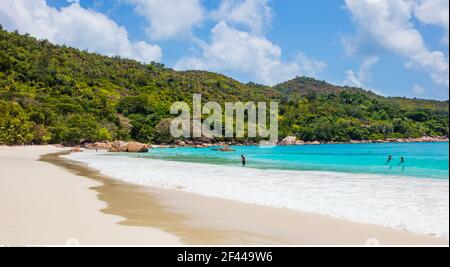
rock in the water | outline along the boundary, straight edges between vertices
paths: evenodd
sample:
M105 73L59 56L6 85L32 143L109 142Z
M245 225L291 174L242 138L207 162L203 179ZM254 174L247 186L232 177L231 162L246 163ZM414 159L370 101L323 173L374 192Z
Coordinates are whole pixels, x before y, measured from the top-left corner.
M126 142L120 141L116 141L111 143L111 148L110 146L109 152L127 152L128 150L128 143Z
M294 136L289 136L285 138L279 143L282 145L295 145L295 144L297 140L298 139Z
M186 146L186 142L181 140L177 140L173 143L177 146L181 146L180 147Z
M264 141L260 141L259 144L261 146L275 146L279 143L276 141L270 141L262 140Z
M110 142L98 142L94 143L93 147L94 149L103 150L109 150L112 146Z
M73 153L76 153L83 152L81 148L79 147L73 147L73 149L72 147L70 151Z
M212 149L215 151L228 152L234 152L235 150L229 147L223 147L221 148Z
M195 138L194 141L195 142L199 144L209 144L213 143L213 138L208 137L204 136L203 136L199 138Z
M305 145L305 142L302 140L297 140L295 143L295 145Z
M131 153L144 153L149 151L149 146L147 144L143 144L138 142L130 142L127 147L127 151Z

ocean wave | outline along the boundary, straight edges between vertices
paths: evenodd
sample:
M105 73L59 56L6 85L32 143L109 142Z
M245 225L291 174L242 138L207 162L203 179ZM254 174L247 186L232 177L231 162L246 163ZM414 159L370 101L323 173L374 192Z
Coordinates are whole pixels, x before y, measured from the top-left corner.
M303 212L308 212L332 216L357 222L375 224L408 231L420 234L449 238L449 180L419 179L408 177L371 174L353 174L333 172L265 170L215 165L158 160L125 156L113 156L87 152L68 155L66 158L84 163L106 175L124 182L167 189L174 189L197 194L274 207L294 209Z

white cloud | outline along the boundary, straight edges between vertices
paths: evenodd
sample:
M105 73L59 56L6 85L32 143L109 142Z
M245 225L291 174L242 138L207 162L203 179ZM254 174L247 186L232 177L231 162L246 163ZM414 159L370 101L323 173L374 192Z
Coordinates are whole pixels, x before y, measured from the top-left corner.
M216 71L229 71L242 73L250 76L256 82L272 85L293 78L298 75L316 74L321 71L326 67L325 63L307 57L303 54L299 54L295 60L291 62L285 62L281 60L282 50L270 41L263 37L246 32L240 31L227 25L227 23L222 21L217 24L212 30L212 37L210 43L200 43L201 53L198 57L190 57L184 58L177 62L175 68L181 70L190 69L194 69Z
M158 61L162 59L162 52L160 47L144 42L133 42L129 39L127 30L120 26L103 14L92 10L81 7L78 3L74 3L67 7L59 9L53 8L47 5L45 0L0 0L0 22L8 31L17 30L21 33L28 33L33 36L47 39L53 43L62 44L99 53L110 56L120 56L135 59L143 62Z
M413 25L414 14L419 14L419 20L432 22L437 25L437 21L445 21L445 19L431 20L428 16L429 8L426 8L426 1L408 0L345 0L346 6L351 13L358 26L358 33L353 39L345 39L344 44L349 52L355 52L360 46L374 43L387 50L397 54L405 58L407 62L406 66L410 68L415 68L428 72L434 82L441 85L449 86L449 65L448 57L441 51L430 51L427 47L422 35ZM448 14L448 3L445 10Z
M136 12L145 17L149 24L147 30L151 39L165 39L178 38L191 35L193 27L197 25L203 21L204 15L203 8L199 0L126 0L129 2L136 5Z
M415 94L419 95L423 95L425 92L425 88L417 84L415 84L412 89Z
M295 59L296 63L298 64L298 68L301 70L298 72L302 75L306 76L315 77L326 69L327 65L325 62L318 60L308 56L301 52L299 53L298 53Z
M261 35L269 28L272 22L273 12L269 4L269 0L223 0L219 8L211 13L211 17L217 21L224 21L232 25L240 26L244 26L254 34Z
M371 56L366 58L365 58L359 69L357 73L354 72L356 71L351 70L347 70L346 73L346 78L344 82L345 85L357 87L362 88L367 86L364 84L370 80L370 75L372 68L379 60L379 58L375 56Z
M344 85L346 85L361 88L362 86L362 84L359 78L358 78L353 70L348 70L344 73L346 74L346 78L344 81Z
M445 35L442 40L448 43L449 33L449 0L418 0L414 5L414 13L417 19L425 24L441 26L445 31Z

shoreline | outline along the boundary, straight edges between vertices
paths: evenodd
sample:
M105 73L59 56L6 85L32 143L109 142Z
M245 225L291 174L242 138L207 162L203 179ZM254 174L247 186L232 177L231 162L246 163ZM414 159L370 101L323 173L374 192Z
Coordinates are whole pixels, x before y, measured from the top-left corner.
M354 140L349 142L335 142L333 141L329 142L325 142L315 141L292 144L282 144L278 143L274 146L306 146L329 145L341 145L364 144L397 144L420 143L448 143L450 139L446 138L447 139L443 139L432 141L404 140L404 141L375 140L364 140L358 141ZM268 146L272 146L272 144L263 142L262 144L254 143L242 143L222 142L217 143L206 143L187 145L180 145L174 144L170 145L166 144L154 144L148 145L152 148L198 148L221 147L228 147L251 146L261 146L259 145ZM89 150L93 150L93 148L89 146L81 146L84 148Z
M7 184L2 177L0 190L7 190L8 194L1 192L0 211L5 215L0 221L0 242L10 245L41 244L67 244L67 239L61 240L61 236L79 237L80 244L147 244L162 245L167 244L212 245L392 245L439 245L448 246L448 240L427 236L423 236L374 225L355 223L326 216L299 212L286 209L268 207L171 190L140 186L125 183L105 176L81 163L59 157L62 150L66 154L71 152L53 147L47 147L39 153L35 152L25 157L21 154L29 152L34 148L10 148L6 150L15 152L5 156L5 148L0 146L0 160L2 164L11 161L20 161L20 165L6 174L16 177L7 178ZM17 179L17 171L29 175L28 180ZM75 198L72 202L67 199L67 194ZM42 197L44 190L50 191ZM15 214L18 208L22 214ZM26 203L16 204L18 200Z
M266 145L273 146L271 145L280 146L298 146L321 145L338 145L361 144L390 144L413 143L448 143L450 140L447 136L431 137L424 136L426 137L414 138L391 138L379 140L351 140L347 142L323 141L306 141L296 140L291 143L283 143L283 139L275 144L262 142L262 143L225 141L223 142L215 142L211 140L207 142L201 141L187 141L177 140L172 144L165 143L153 144L144 144L133 141L123 141L119 140L99 142L94 143L90 142L82 143L78 145L56 144L49 144L47 145L63 148L68 148L77 149L81 148L91 150L109 150L114 142L122 142L127 144L132 142L141 145L147 146L147 148L178 148L182 147L193 148L223 147L234 146L253 146ZM7 147L17 147L32 146L34 145L13 145ZM294 137L288 137L286 137L292 141ZM128 152L126 151L115 151L118 152Z
M71 160L58 158L56 163L75 168L84 172L88 170L107 180L107 185L103 188L99 188L100 197L110 204L107 213L117 213L128 219L123 224L138 226L149 226L153 227L158 223L157 227L161 227L178 236L187 244L234 245L238 244L291 245L365 245L372 242L388 245L445 245L449 242L442 238L416 234L406 231L393 229L382 226L360 223L318 214L246 203L214 197L204 196L172 189L164 189L147 186L134 185L116 180L103 175L82 163ZM131 188L136 202L144 206L154 207L155 203L147 200L152 199L162 206L167 218L179 217L179 221L168 220L164 222L156 222L141 211L146 209L136 209L134 203L127 203L127 208L123 208L125 203L118 203L111 193L113 191L122 191L121 187ZM190 233L199 231L203 233L204 229L208 229L207 239L201 234L194 237Z

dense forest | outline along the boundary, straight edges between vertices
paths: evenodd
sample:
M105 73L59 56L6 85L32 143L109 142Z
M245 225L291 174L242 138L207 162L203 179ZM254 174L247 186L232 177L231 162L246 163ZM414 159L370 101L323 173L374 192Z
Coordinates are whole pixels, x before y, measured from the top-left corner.
M430 136L449 136L448 102L400 98L386 98L362 89L336 86L310 78L301 77L273 87L251 83L243 84L220 74L198 71L177 72L158 63L142 64L134 60L107 57L63 46L57 46L46 41L5 31L0 26L0 144L28 144L61 143L76 144L81 141L132 140L161 143L174 141L167 132L170 107L174 101L192 102L192 93L201 93L205 101L211 100L219 102L232 101L280 101L280 139L291 134L303 140L341 141Z

